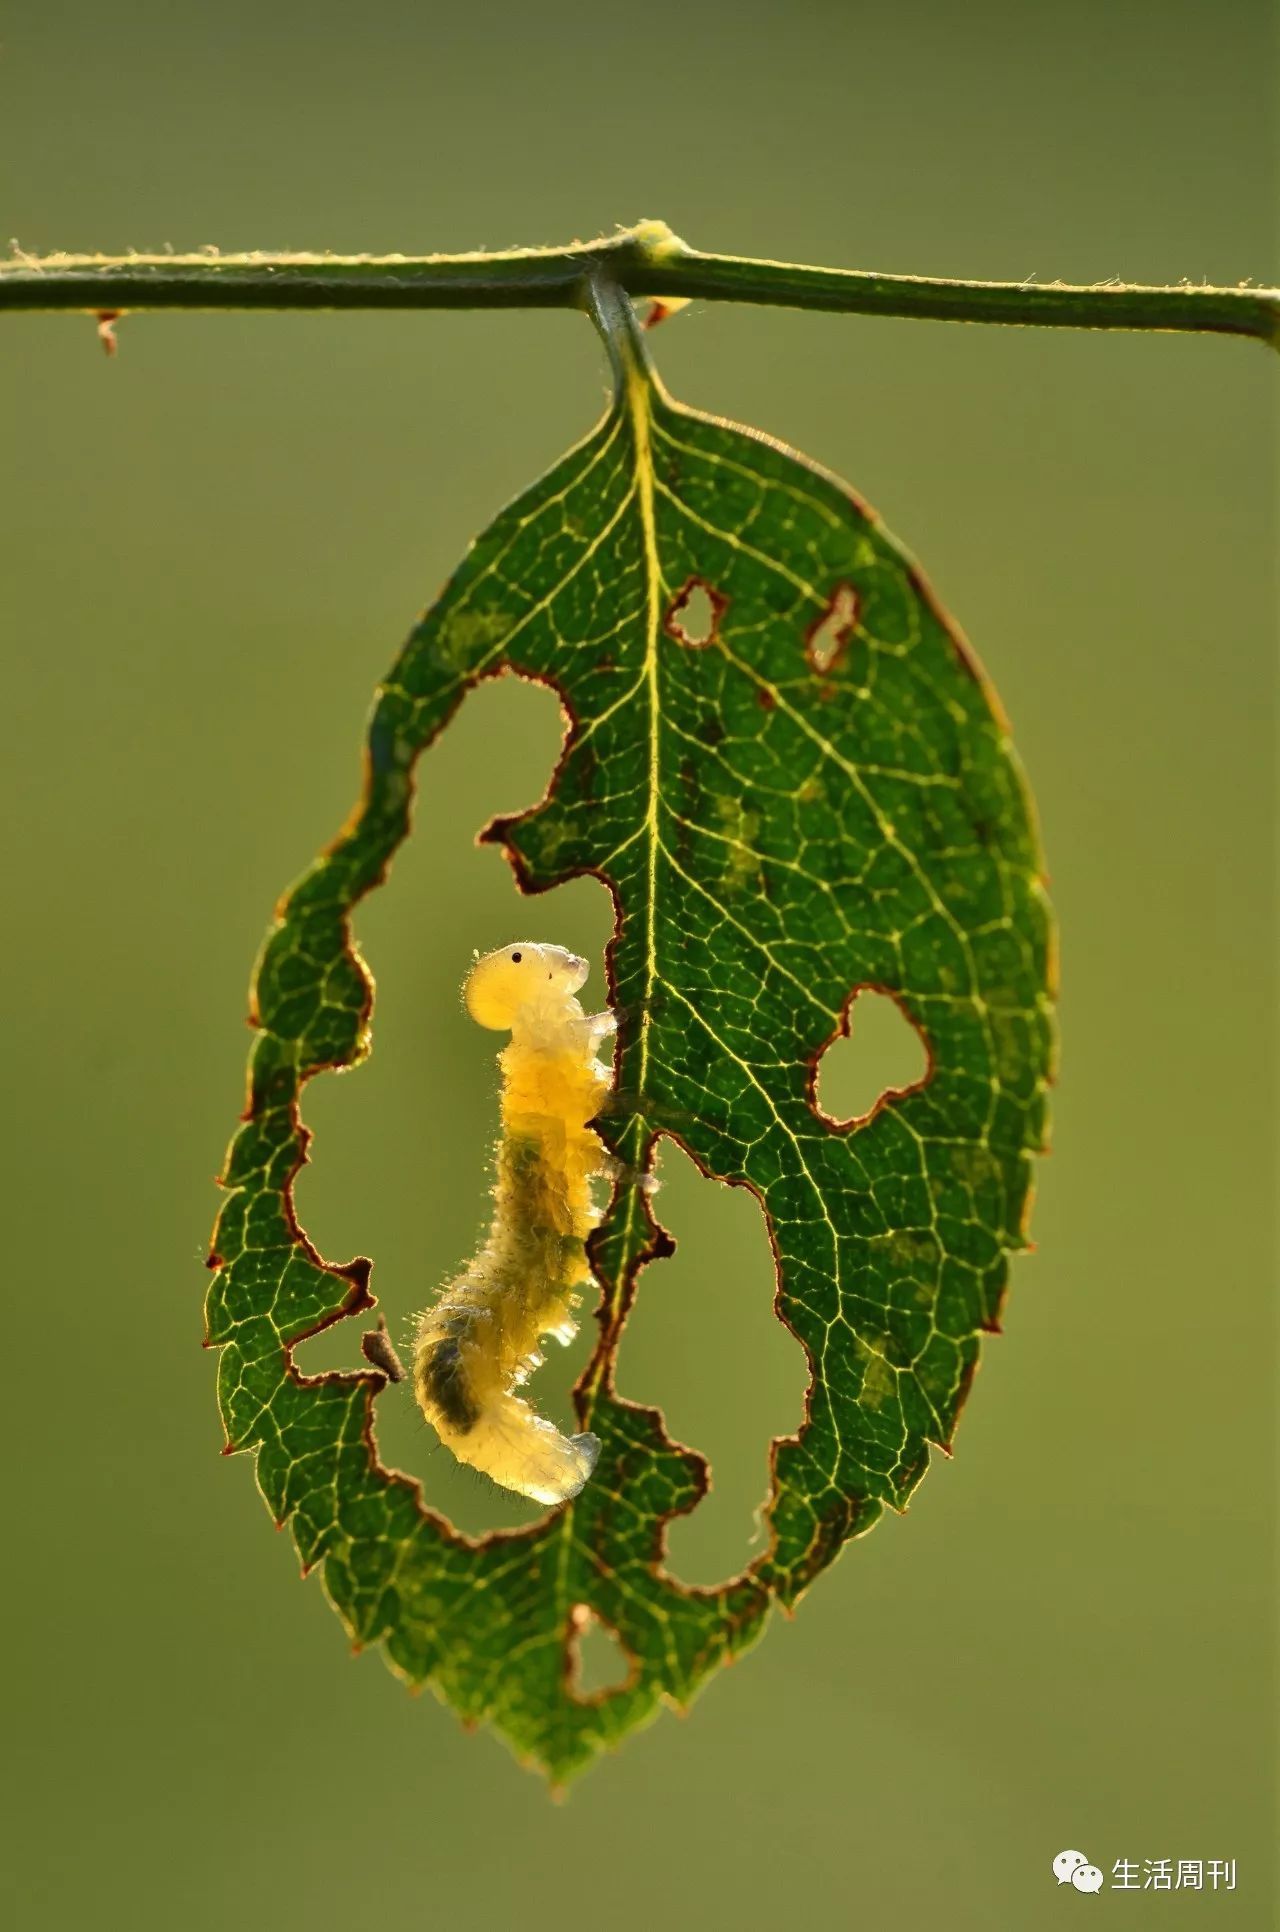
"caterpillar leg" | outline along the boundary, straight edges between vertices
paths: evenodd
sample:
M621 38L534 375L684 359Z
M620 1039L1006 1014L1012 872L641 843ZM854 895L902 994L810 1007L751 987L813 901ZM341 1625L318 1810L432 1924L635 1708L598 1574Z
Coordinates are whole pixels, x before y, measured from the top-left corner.
M607 1010L586 1017L587 1036L589 1051L593 1053L604 1040L612 1036L617 1030L618 1023L617 1016L613 1011Z

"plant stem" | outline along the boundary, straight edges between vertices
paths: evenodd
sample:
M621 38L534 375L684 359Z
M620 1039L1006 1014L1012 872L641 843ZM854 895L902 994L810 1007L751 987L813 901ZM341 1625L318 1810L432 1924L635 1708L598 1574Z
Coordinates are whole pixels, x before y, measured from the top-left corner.
M591 275L600 269L632 296L736 301L842 312L1041 326L1234 333L1255 337L1280 350L1280 289L1251 287L1092 285L975 282L822 268L704 253L688 247L660 222L646 222L617 235L560 248L434 256L230 255L27 256L20 253L0 265L0 310L70 310L93 313L169 309L268 309L585 307Z

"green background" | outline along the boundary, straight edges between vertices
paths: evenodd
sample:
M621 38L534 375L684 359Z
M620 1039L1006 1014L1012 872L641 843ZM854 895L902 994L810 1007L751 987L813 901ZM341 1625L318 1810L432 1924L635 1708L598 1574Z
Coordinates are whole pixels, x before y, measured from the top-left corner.
M881 1525L681 1721L666 1715L555 1805L499 1746L346 1651L340 1627L264 1514L246 1461L220 1461L212 1362L198 1347L212 1179L241 1100L247 972L274 898L346 816L370 689L476 529L593 421L605 394L601 354L572 315L173 316L125 320L111 365L82 318L0 318L6 1075L8 1867L21 1928L558 1924L1035 1927L1093 1917L1266 1928L1273 1804L1274 540L1277 363L1254 343L984 330L696 305L653 340L675 394L777 434L847 476L917 554L996 679L1037 792L1063 939L1063 1067L1033 1233L959 1434L901 1520ZM164 5L10 5L0 52L0 231L31 249L201 245L419 250L564 240L653 214L702 247L890 269L998 277L1275 280L1275 25L1267 5L652 4L639 14L574 5ZM490 1050L455 998L471 947L546 936L601 956L608 910L593 881L521 905L500 855L469 842L484 818L540 795L559 739L549 695L494 685L477 694L425 767L417 834L358 928L380 986L373 1062L308 1092L315 1158L298 1191L303 1219L326 1254L365 1252L395 1333L475 1240L495 1114ZM681 1250L644 1277L618 1380L713 1458L717 1489L670 1541L677 1574L712 1582L747 1557L770 1433L795 1426L804 1380L798 1347L770 1317L771 1272L754 1203L701 1182L675 1153L657 1203ZM1234 1896L1058 1892L1048 1864L1067 1845L1094 1859L1237 1858ZM521 1513L454 1470L394 1390L379 1421L385 1448L469 1529ZM902 1043L887 1033L848 1078L897 1080ZM355 1364L341 1332L312 1344L307 1366ZM562 1415L573 1361L545 1369L540 1394Z

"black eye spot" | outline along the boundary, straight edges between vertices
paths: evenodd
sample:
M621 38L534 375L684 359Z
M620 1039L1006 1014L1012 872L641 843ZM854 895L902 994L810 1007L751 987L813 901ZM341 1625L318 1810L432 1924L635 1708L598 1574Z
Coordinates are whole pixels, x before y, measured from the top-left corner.
M511 959L512 963L520 963L522 957L521 953L517 951L511 955Z

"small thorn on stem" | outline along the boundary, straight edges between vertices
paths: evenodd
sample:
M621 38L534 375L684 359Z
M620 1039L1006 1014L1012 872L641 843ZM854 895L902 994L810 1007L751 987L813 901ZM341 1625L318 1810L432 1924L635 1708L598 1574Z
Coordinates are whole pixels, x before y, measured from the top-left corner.
M674 297L672 298L654 298L642 324L644 331L651 330L689 304L690 297Z
M123 312L114 310L101 310L96 312L97 335L107 357L114 357L118 350L118 342L115 332L115 325Z

